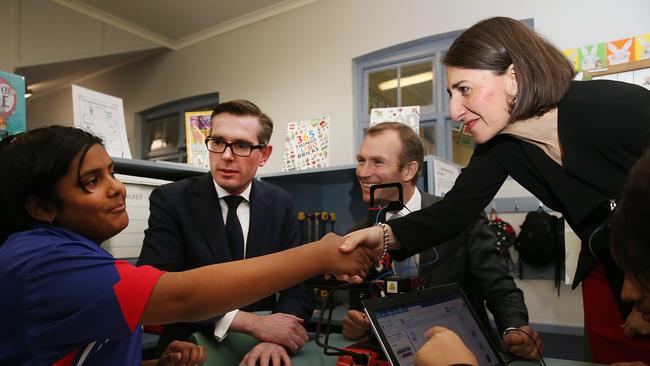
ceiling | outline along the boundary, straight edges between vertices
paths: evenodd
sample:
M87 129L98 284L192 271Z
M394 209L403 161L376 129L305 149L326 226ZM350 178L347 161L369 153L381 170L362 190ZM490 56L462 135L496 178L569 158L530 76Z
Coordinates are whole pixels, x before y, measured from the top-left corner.
M157 44L161 48L50 64L17 68L16 73L25 76L28 85L37 97L118 66L149 55L156 52L179 49L218 35L308 4L318 0L135 0L131 1L117 0L50 0L53 2Z
M183 1L173 0L137 0L133 1L115 0L50 0L56 3L154 42L171 49L181 48L208 38L316 1L317 0L187 0Z

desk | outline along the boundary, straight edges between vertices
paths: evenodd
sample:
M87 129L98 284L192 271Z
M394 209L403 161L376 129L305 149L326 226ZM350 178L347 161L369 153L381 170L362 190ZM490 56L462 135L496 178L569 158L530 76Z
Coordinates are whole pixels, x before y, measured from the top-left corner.
M214 340L208 339L198 332L192 335L194 342L205 346L208 359L205 366L228 365L237 365L243 357L258 341L246 335L235 333L230 334L220 345ZM327 356L323 354L323 349L312 340L308 342L294 355L291 358L293 366L336 366L337 356ZM591 363L578 361L544 358L548 366L580 366L599 365ZM329 345L341 348L349 345L355 342L346 340L339 334L331 334L329 340ZM538 364L535 362L522 360L518 360L509 364L515 366L533 366ZM324 342L324 336L320 339Z

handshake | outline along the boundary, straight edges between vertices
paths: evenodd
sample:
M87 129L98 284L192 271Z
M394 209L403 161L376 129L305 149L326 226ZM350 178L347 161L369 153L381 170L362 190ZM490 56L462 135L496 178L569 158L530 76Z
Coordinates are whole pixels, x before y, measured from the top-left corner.
M324 267L322 271L327 278L334 276L339 280L346 281L353 283L358 283L362 282L371 267L381 260L387 249L393 249L395 240L391 240L392 234L389 226L384 225L380 227L376 226L364 229L353 232L342 237L331 233L325 236L314 244L319 244L328 249L324 256L320 258L325 259Z

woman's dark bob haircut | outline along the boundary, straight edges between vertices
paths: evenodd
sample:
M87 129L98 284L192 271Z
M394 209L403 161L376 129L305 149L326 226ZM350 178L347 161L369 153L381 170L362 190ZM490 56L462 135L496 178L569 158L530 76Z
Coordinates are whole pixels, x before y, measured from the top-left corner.
M622 198L618 203L611 223L610 238L610 248L617 265L628 275L635 279L645 290L650 292L650 168L650 149L635 164L630 171L623 191Z
M465 31L454 41L443 60L444 65L467 69L490 70L499 75L505 74L510 64L514 66L518 89L517 94L510 105L510 122L522 120L541 115L556 107L569 88L569 84L575 74L572 64L561 51L519 21L505 17L495 17L481 21Z
M82 163L88 150L95 144L102 144L102 139L90 133L74 127L51 126L37 129L17 135L6 137L0 144L0 211L0 245L13 233L30 229L37 222L28 212L25 206L29 197L33 197L42 202L56 206L60 204L60 200L55 194L55 187L58 181L70 171L73 160L79 155L79 168ZM79 181L79 170L77 169L77 181Z

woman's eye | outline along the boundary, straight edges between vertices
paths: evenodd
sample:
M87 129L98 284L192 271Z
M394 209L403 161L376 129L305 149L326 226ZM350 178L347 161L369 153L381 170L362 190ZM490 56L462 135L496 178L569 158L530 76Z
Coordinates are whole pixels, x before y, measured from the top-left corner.
M461 95L466 95L468 94L470 89L469 87L462 86L457 89L460 91Z

